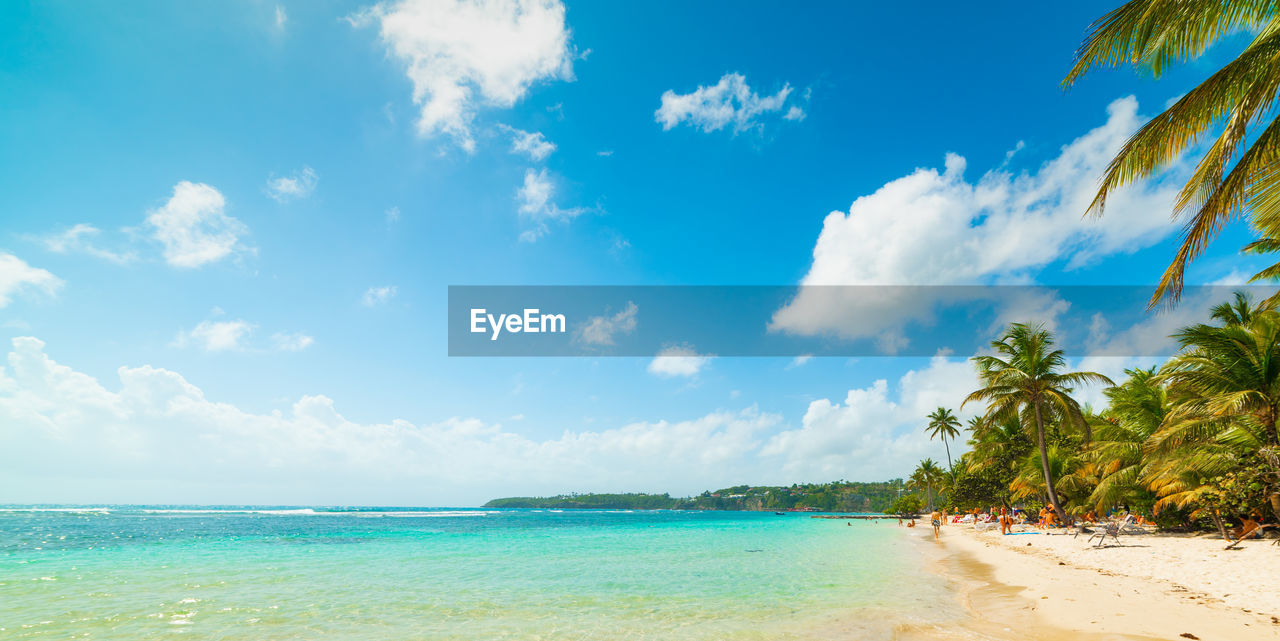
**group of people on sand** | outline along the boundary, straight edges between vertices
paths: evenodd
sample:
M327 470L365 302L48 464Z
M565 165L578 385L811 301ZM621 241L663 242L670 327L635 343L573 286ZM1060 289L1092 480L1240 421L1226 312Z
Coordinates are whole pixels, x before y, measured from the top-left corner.
M1014 525L1033 523L1038 530L1047 531L1051 528L1065 526L1049 506L1039 508L1038 514L1033 517L1021 508L992 507L988 511L974 508L967 514L954 516L955 522L998 523L1002 535L1012 534ZM940 534L940 529L948 523L948 509L932 510L930 517L936 539ZM1097 516L1091 511L1082 517L1084 521L1092 523L1098 522ZM1140 516L1135 515L1135 522L1141 524L1148 522ZM914 528L914 519L906 526ZM902 518L899 518L899 525L902 525Z
M1031 524L1038 530L1047 532L1051 528L1067 527L1075 523L1097 524L1103 521L1092 509L1084 515L1068 517L1069 522L1063 523L1054 510L1048 506L1039 508L1038 513L1032 513L1017 507L992 507L987 510L975 508L966 513L954 515L954 523L998 523L1002 535L1013 534L1014 525ZM940 536L941 528L947 524L950 517L948 509L933 509L930 514L930 522L933 528L935 539ZM1114 510L1108 510L1107 518L1112 519L1130 514L1126 506L1121 506ZM1249 536L1251 529L1257 531L1258 525L1245 521L1239 529L1244 531L1236 534L1237 539L1242 534ZM1140 525L1154 524L1148 519L1136 513L1131 516L1134 523ZM906 517L905 526L911 528L915 527L915 517ZM904 517L899 516L898 523L900 527L904 525Z
M1041 507L1036 514L1019 508L993 507L988 510L974 509L966 513L954 515L954 523L998 523L1002 535L1014 534L1014 525L1034 525L1036 530L1048 533L1051 528L1063 528L1078 525L1093 525L1128 517L1132 523L1141 526L1156 525L1152 520L1122 505L1107 511L1105 517L1101 517L1092 509L1081 515L1069 515L1065 524L1050 506ZM1262 531L1269 527L1280 527L1264 523L1262 514L1256 510L1253 514L1240 518L1240 524L1230 530L1230 537L1235 541L1261 536ZM950 516L946 508L932 510L929 517L935 539L940 538L941 528L947 524ZM898 516L898 526L916 527L916 518L909 516Z

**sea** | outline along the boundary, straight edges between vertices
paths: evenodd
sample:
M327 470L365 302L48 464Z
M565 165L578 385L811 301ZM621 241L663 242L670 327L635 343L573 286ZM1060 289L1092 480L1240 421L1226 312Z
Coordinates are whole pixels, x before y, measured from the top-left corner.
M0 639L89 639L135 641L155 639L261 640L291 639L358 640L719 640L895 639L943 631L966 616L953 585L928 567L931 558L895 519L845 520L766 512L293 507L88 506L0 506Z

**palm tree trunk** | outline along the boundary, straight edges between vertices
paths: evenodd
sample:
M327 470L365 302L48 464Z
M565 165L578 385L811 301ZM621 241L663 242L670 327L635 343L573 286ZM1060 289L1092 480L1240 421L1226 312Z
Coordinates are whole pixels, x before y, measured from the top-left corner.
M949 470L954 476L954 470L951 457L949 451L949 445L947 439L945 435L943 435L942 438L947 455L949 468Z
M1066 516L1060 505L1058 498L1054 489L1054 484L1050 470L1047 454L1044 426L1039 399L1033 400L1037 428L1037 434L1040 457L1048 496L1052 507L1058 518L1060 523L1066 523Z
M928 503L930 512L932 512L934 504L933 501L932 487L930 483L927 485Z
M1232 542L1225 529L1225 526L1217 509L1215 508L1210 511L1211 516L1223 539L1229 543Z

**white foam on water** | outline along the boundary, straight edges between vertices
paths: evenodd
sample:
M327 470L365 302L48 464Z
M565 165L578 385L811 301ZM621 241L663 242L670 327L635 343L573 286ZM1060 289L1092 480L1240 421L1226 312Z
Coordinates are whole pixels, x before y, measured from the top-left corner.
M367 517L409 517L422 518L445 517L466 517L483 516L500 513L496 511L465 510L448 510L415 511L407 510L316 510L312 508L269 509L211 508L149 508L140 511L147 514L245 514L283 516L344 516Z
M17 513L51 512L72 513L98 513L103 514L110 513L110 509L105 507L7 507L0 508L0 512Z
M498 513L497 512L487 511L388 511L384 512L345 512L342 514L351 514L362 517L422 518L457 517L468 517L485 516Z

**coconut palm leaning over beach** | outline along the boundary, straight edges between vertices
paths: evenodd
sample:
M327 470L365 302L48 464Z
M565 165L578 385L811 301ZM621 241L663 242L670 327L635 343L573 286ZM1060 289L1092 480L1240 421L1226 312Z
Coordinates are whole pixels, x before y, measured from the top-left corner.
M1132 182L1158 174L1213 127L1223 128L1205 152L1175 201L1173 215L1184 222L1182 243L1152 297L1153 306L1161 300L1176 301L1181 292L1186 265L1200 255L1228 222L1245 216L1265 239L1280 238L1280 127L1275 118L1275 100L1280 87L1280 4L1257 0L1132 0L1094 22L1076 54L1075 63L1061 84L1068 89L1093 68L1134 65L1158 78L1169 68L1199 56L1217 41L1234 34L1249 33L1253 38L1240 54L1145 125L1129 139L1108 166L1089 211L1100 216L1112 191ZM1280 243L1252 244L1252 252L1275 252ZM1265 279L1280 274L1280 265L1259 273L1254 279Z
M1015 419L1034 430L1047 497L1060 522L1066 523L1066 515L1057 496L1046 444L1046 424L1052 422L1061 428L1081 430L1087 443L1090 437L1090 428L1079 405L1070 395L1077 387L1088 384L1115 385L1110 379L1096 372L1065 372L1065 356L1062 350L1054 348L1053 336L1041 326L1013 323L999 340L991 342L991 346L997 355L983 355L972 358L984 387L971 393L964 402L985 402L989 405L984 419L993 422Z
M935 438L941 438L947 453L948 468L954 475L954 468L949 449L948 439L955 439L959 434L960 422L950 410L939 406L934 412L928 415L929 422L925 430L930 436L931 440Z

